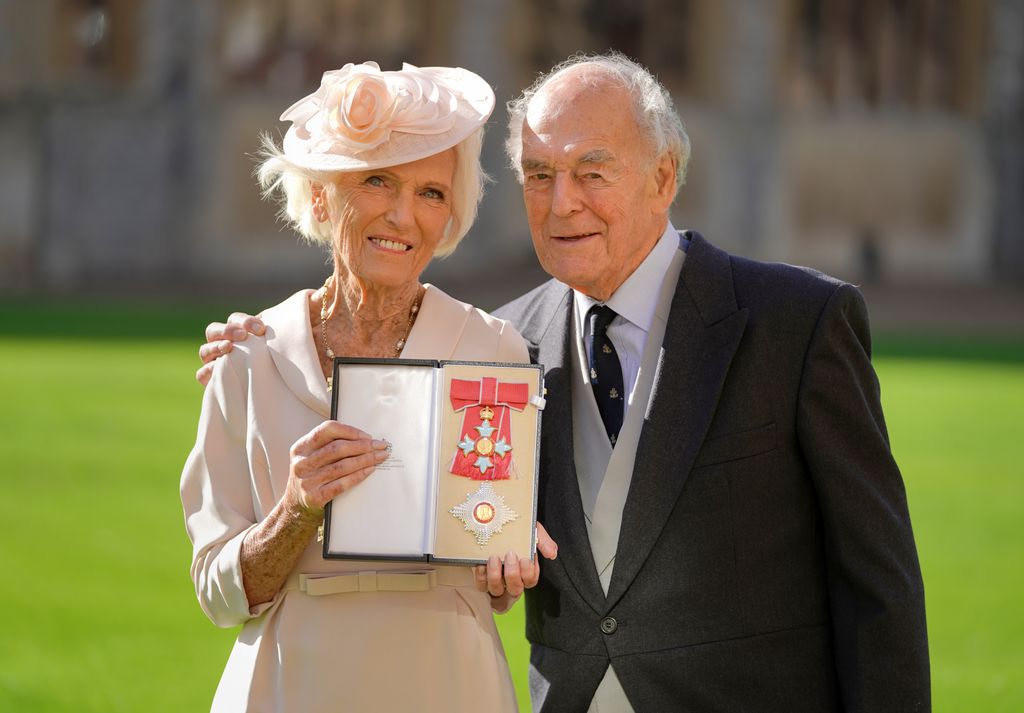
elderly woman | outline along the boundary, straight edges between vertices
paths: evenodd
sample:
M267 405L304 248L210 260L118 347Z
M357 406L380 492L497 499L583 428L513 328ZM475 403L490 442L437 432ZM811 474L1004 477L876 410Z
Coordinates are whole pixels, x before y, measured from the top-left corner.
M243 625L216 692L214 711L514 710L517 704L491 610L505 610L538 576L537 564L509 553L503 564L494 557L486 567L436 566L438 586L426 591L376 591L314 596L303 591L299 574L342 575L369 570L408 570L408 563L323 560L316 538L326 502L368 478L387 455L383 441L330 418L328 377L334 355L527 362L527 346L511 326L418 281L431 257L451 253L472 225L482 193L483 175L479 162L483 125L493 108L495 96L483 79L463 69L405 67L386 73L368 62L325 73L319 90L290 107L280 118L293 122L279 150L271 142L258 174L266 192L283 194L283 213L303 237L330 247L334 268L321 288L304 290L262 313L266 333L241 343L215 365L204 398L196 443L185 466L180 487L187 530L193 545L192 575L201 608L219 626ZM540 528L539 549L553 556L554 546Z

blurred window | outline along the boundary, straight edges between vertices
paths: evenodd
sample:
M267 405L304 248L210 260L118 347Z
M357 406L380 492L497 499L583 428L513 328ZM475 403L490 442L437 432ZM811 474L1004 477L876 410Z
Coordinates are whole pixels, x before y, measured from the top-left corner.
M264 87L294 93L296 88L315 84L323 72L351 62L376 61L386 70L400 68L403 61L416 57L422 65L450 64L453 28L453 0L373 0L224 0L219 37L219 59L223 77L228 85Z
M133 0L60 0L55 17L54 59L57 76L66 82L96 81L123 84L131 82L138 73L139 3Z
M787 0L787 48L785 80L787 106L797 110L894 110L934 111L973 115L980 109L988 2L984 0Z
M546 71L556 63L565 59L568 51L601 52L613 49L637 60L657 73L659 80L673 92L693 92L701 83L692 71L696 66L694 48L700 46L701 4L683 0L526 0L509 10L507 35L511 55L519 59L520 87L529 85L538 72Z

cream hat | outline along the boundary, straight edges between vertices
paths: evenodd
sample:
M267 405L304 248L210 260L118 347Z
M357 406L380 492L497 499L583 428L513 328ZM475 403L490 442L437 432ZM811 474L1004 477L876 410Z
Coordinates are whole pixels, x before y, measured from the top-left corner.
M324 171L352 171L392 166L417 160L439 153L460 143L485 123L494 108L495 98L491 88L480 76L461 68L435 67L418 68L404 63L401 71L382 71L374 61L357 65L349 63L341 69L324 73L319 89L287 109L279 118L292 123L283 140L283 150L287 159L306 169Z

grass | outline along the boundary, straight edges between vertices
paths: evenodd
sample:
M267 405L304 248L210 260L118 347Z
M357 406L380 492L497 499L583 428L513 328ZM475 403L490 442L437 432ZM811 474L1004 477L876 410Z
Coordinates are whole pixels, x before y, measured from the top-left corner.
M192 380L197 335L214 308L166 310L140 304L129 310L102 305L45 306L0 302L0 486L0 573L0 606L5 620L0 642L0 711L206 711L235 633L211 626L196 606L187 572L189 555L177 493L179 471L193 438L201 391ZM1024 546L1024 485L1021 480L1024 457L1024 342L1004 339L973 344L955 339L879 339L877 363L893 446L905 474L926 583L936 712L1024 710L1024 613L1024 577L1019 562ZM521 699L524 703L527 650L522 637L522 609L498 619Z
M878 367L894 453L902 465L925 579L935 711L1024 711L1024 612L1024 569L1020 568L1024 545L1024 364L902 358L879 360Z

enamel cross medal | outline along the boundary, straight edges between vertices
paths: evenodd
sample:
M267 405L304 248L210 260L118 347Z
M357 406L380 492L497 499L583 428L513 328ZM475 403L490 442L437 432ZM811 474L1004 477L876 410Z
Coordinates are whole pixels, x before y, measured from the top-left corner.
M513 449L501 435L496 440L492 438L494 431L499 429L492 426L490 422L494 415L494 411L488 405L480 409L481 423L472 428L478 432L478 436L474 438L469 434L465 435L457 447L462 450L464 457L470 458L475 457L472 467L480 470L480 475L486 478L488 470L494 467L494 462L491 458L503 458ZM476 479L475 473L468 477Z
M529 397L529 384L500 382L495 377L484 377L478 380L452 379L450 397L453 410L464 413L461 434L449 471L454 474L476 480L505 480L512 477L512 456L511 411L521 411L526 407Z

